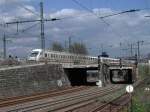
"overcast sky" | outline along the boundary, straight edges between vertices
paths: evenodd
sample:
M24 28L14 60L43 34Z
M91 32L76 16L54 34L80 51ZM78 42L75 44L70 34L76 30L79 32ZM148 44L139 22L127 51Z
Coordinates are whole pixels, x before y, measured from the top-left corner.
M131 47L128 44L135 43L139 40L144 40L145 44L141 46L141 53L145 54L150 52L148 43L150 42L150 18L144 17L150 15L150 0L74 0L81 4L84 8L75 3L73 0L43 0L44 4L44 17L47 19L54 18L58 18L62 19L58 21L45 22L45 28L46 48L50 48L53 41L58 41L64 45L65 45L65 40L67 44L70 36L73 42L82 42L86 44L88 48L90 55L98 55L102 50L102 44L103 46L103 50L108 52L111 56L128 55L130 54L130 51L124 51L120 49ZM16 55L20 57L26 57L31 49L40 48L40 25L38 21L34 23L27 23L19 25L19 32L17 33L16 25L8 25L4 30L4 27L0 26L1 41L5 30L7 36L7 40L9 40L7 43L7 53L10 54ZM10 22L20 20L28 20L39 19L40 12L40 8L39 6L40 0L0 0L0 23L2 24L6 22ZM123 14L121 15L105 18L103 22L99 17L105 16L111 14L131 9L142 9L141 11ZM1 48L1 52L3 49L2 44L2 40L0 44ZM26 30L27 27L31 27L30 29ZM120 47L120 43L122 43L122 47Z

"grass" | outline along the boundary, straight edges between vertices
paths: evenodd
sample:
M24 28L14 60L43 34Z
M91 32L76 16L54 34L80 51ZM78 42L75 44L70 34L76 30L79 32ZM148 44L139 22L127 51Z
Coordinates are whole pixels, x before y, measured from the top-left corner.
M145 84L143 84L135 90L134 91L132 98L132 112L150 112L150 90L149 91L145 90L145 88L149 88L150 89L150 82L147 83L146 81ZM150 77L150 65L146 64L139 64L138 67L138 78L140 79L144 79L144 78L148 77L148 74ZM122 112L130 112L126 110L125 110Z
M150 82L148 82L141 86L136 89L132 98L132 103L133 101L132 106L133 112L150 112L150 91L145 90L145 88L150 88ZM142 79L148 76L149 74L150 76L150 66L147 64L141 64L137 66L139 67L138 68L139 78Z
M138 66L138 70L139 78L142 79L146 77L148 75L150 75L150 65L146 64L139 64Z

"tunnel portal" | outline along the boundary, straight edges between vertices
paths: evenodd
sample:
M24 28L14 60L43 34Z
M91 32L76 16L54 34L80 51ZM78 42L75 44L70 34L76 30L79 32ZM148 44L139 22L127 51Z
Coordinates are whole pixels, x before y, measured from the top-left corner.
M90 82L88 81L89 77L87 76L91 76L91 75L87 74L89 73L89 69L85 68L67 68L63 70L66 72L64 73L66 73L69 80L71 84L71 86L77 86L86 85L95 86L96 84L96 82L97 80ZM98 75L97 73L94 75L93 76L96 77L95 79L99 76ZM96 69L92 70L95 71L95 70ZM91 69L90 71L92 71Z

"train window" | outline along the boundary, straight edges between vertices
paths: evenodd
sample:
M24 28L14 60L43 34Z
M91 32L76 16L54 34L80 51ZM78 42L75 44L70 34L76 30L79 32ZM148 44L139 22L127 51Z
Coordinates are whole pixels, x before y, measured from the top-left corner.
M132 84L133 83L132 78L132 69L130 68L114 68L109 70L110 72L110 81L114 84Z

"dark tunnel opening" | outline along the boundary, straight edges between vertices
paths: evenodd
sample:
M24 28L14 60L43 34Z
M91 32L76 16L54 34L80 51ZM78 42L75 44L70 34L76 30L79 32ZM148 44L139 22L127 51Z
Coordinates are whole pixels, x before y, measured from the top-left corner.
M65 72L71 84L71 86L82 86L80 85L94 86L96 85L96 81L92 82L88 82L87 79L87 75L88 77L87 73L87 69L79 68L69 68L65 69Z

